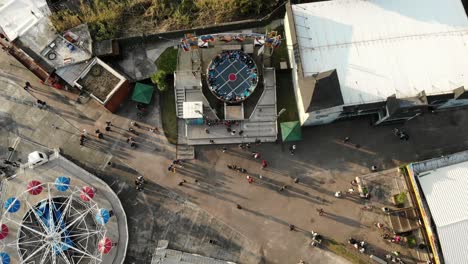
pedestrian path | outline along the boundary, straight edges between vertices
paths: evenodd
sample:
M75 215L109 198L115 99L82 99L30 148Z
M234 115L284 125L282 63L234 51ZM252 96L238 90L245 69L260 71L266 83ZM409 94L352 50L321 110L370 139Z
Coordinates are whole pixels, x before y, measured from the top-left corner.
M258 246L252 245L250 241L231 228L192 204L185 203L185 199L159 185L153 183L152 179L163 170L157 170L175 157L170 152L171 146L167 146L162 142L151 138L149 132L141 132L143 140L155 142L147 146L131 150L117 137L123 137L125 125L132 120L120 116L108 115L93 115L93 108L87 113L81 112L72 104L67 98L32 81L35 95L50 103L48 109L40 109L34 106L35 98L22 88L18 81L0 77L0 112L7 125L0 128L2 135L9 138L5 144L9 145L19 136L28 140L40 143L50 148L60 148L64 156L104 180L121 199L127 216L130 237L127 258L130 263L148 263L158 240L165 239L172 241L176 249L202 254L207 256L233 260L237 262L256 263L250 259L259 259ZM116 125L112 127L116 134L106 134L111 140L103 142L93 137L82 146L79 145L79 136L82 129L87 129L91 134L96 123L104 124L108 117ZM134 189L133 182L137 175L143 175L150 181L141 194ZM206 241L211 238L221 243L216 247ZM140 172L131 168L138 167ZM90 117L98 118L97 122ZM221 250L218 246L224 246ZM158 152L155 148L160 148Z

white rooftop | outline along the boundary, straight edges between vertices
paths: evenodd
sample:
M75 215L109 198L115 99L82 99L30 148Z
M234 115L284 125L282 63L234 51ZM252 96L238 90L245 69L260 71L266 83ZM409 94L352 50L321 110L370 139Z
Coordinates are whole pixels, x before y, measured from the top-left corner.
M444 258L446 264L468 263L468 256L466 249L466 245L468 245L468 171L468 161L426 172L421 173L417 176L428 205L434 222L436 226L440 244Z
M468 68L468 22L461 0L336 0L331 1L292 5L298 42L300 47L304 74L308 76L336 68L345 105L382 101L392 94L396 94L398 98L411 97L425 89L427 95L448 93L461 86L468 87L468 73L464 74Z
M203 118L203 103L201 102L183 102L183 118L186 119L190 119Z
M0 31L2 30L11 42L28 29L34 26L39 20L41 18L45 16L50 12L48 8L47 4L45 0L0 0Z

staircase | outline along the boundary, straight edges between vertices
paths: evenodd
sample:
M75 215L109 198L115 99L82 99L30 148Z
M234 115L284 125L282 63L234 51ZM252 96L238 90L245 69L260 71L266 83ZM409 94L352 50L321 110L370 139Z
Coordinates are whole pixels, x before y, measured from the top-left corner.
M176 113L178 118L182 118L183 114L183 102L185 102L185 88L183 87L177 87L175 88L176 104Z
M192 146L179 144L177 145L176 154L176 159L184 160L188 160L195 159L195 150L194 146Z

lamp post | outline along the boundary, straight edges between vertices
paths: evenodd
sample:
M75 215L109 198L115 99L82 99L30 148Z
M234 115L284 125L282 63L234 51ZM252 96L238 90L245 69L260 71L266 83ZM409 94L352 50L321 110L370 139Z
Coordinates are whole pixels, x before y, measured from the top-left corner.
M194 112L199 114L202 115L203 118L206 118L204 114L199 110L194 110Z
M284 108L282 108L278 113L276 116L276 120L277 119L285 112L286 112L286 109Z

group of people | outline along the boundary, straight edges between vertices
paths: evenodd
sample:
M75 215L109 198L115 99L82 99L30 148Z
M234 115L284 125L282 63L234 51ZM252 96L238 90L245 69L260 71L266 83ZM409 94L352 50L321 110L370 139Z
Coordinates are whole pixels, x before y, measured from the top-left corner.
M44 101L38 99L36 102L35 106L39 108L40 109L46 109L47 107L47 103Z
M364 253L366 251L367 243L364 241L359 241L353 238L350 238L348 241L349 245L350 244L355 248L361 253Z
M139 175L135 181L136 190L141 191L143 190L143 186L146 182L143 176Z
M168 171L171 172L176 173L177 167L182 168L183 168L183 161L179 159L175 159L177 160L173 160L172 164L170 164L169 168L168 166Z
M221 99L230 102L239 102L244 100L252 93L255 88L258 81L257 71L257 67L253 59L249 56L243 52L239 50L233 51L225 51L215 57L209 67L208 72L207 79L210 89ZM221 90L227 80L222 79L222 84L218 80L219 74L217 70L216 71L217 67L225 63L232 63L235 61L239 61L243 63L247 66L246 69L241 69L234 74L239 74L241 70L246 72L244 73L250 78L249 82L250 86L249 88L237 93L231 90Z
M132 121L128 130L131 133L135 136L137 136L140 134L136 131L136 127L137 128L143 129L144 127L140 126L137 122ZM84 143L88 138L88 132L84 128L82 132L80 135L80 145L84 145ZM126 140L126 141L131 147L136 148L137 144L133 136L129 136ZM98 139L104 139L104 134L98 127L94 132ZM112 131L112 126L113 126L111 121L106 121L105 132L108 132ZM159 131L156 127L154 128L145 128L146 129L153 133L159 133ZM53 125L54 127L58 129L58 128Z
M409 135L402 129L394 128L393 132L395 136L399 138L401 140L403 140L408 141L409 139Z

